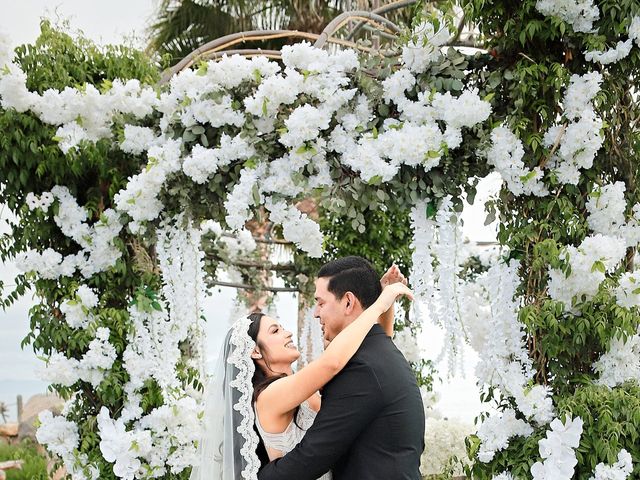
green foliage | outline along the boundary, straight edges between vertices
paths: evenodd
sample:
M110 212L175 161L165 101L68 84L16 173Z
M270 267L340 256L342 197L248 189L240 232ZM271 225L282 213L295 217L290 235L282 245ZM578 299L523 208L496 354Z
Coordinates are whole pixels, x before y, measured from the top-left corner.
M496 200L486 207L491 216L500 215L498 240L509 247L510 257L521 260L521 292L526 300L519 317L526 327L530 352L536 371L536 383L552 386L558 412L579 415L585 420L583 440L578 451L579 466L575 478L588 479L599 462L613 463L620 448L625 447L637 460L637 434L632 413L637 410L637 386L629 385L611 390L595 386L592 365L608 348L611 338L635 334L640 322L639 312L617 306L612 291L616 283L609 279L602 284L597 295L588 301L577 298L570 307L579 309L580 315L567 314L562 305L547 298L548 268L568 269L568 263L560 256L564 245L579 245L590 232L586 219L586 200L596 186L620 180L625 183L628 208L638 201L636 183L639 173L637 160L639 131L628 123L640 115L640 107L631 92L639 77L640 56L635 48L625 60L602 69L604 80L601 92L595 100L596 109L606 122L604 145L595 159L593 168L585 171L577 185L561 185L547 172L552 194L542 198L516 197L504 189ZM545 17L535 9L536 0L486 2L482 0L464 0L468 20L478 25L492 59L478 78L494 95L494 124L505 121L523 141L525 149L524 161L530 169L550 162L554 149L542 146L542 137L551 126L561 121L563 95L571 75L584 73L597 66L584 61L584 51L611 47L626 31L631 18L640 11L637 1L598 1L602 19L597 24L600 35L575 33L568 24L555 17ZM505 470L511 471L515 478L529 478L531 465L539 458L537 443L544 435L544 428L538 428L532 437L511 439L507 450L498 453L493 461L486 464L477 461L473 469L474 478L487 479ZM475 455L478 439L471 437L468 444L471 454ZM502 406L510 405L510 399L503 399ZM607 443L607 438L622 439Z
M0 462L15 460L22 460L23 462L21 470L15 469L6 471L7 476L7 480L47 480L49 477L47 470L47 459L45 455L39 453L36 444L32 441L28 440L24 440L20 443L16 444L8 444L0 443Z

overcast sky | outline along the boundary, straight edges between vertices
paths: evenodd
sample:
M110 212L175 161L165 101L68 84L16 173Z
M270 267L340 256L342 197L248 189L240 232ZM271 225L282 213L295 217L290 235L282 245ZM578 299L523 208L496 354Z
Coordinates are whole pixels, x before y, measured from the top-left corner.
M79 0L0 0L0 31L9 35L15 45L34 41L37 37L41 17L70 20L71 29L83 31L85 35L99 43L118 43L124 38L137 37L139 45L144 45L145 30L154 11L156 0L119 0L101 1ZM45 390L46 384L37 380L34 371L42 365L28 346L23 352L18 345L29 330L28 309L32 302L31 296L25 296L13 307L4 312L0 311L0 401L15 403L15 394L22 393L27 395ZM439 410L448 416L459 417L471 421L478 411L479 403L473 377L473 369L476 359L474 352L468 351L466 357L467 378L457 377L446 381L437 388L441 395ZM207 302L208 329L210 338L208 356L210 360L216 357L222 335L225 330L232 304L233 293L226 289L214 294ZM476 206L464 212L466 234L474 241L495 239L494 229L483 227L484 216L479 205L486 190L481 188ZM295 328L296 302L293 295L281 295L277 303L277 311L283 323L290 328ZM427 326L422 340L429 357L434 358L439 350L442 335L434 326ZM12 284L15 270L12 265L1 265L0 278L8 285ZM3 208L0 217L0 231L6 231L6 212ZM494 179L489 190L495 189L497 183ZM440 365L443 372L447 367Z

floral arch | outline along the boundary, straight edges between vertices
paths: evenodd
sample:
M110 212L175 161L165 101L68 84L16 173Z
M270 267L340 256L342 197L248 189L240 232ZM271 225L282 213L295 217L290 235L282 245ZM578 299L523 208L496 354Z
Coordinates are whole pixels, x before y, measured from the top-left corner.
M426 312L446 329L452 368L462 342L470 342L482 356L477 372L485 400L497 410L481 417L477 433L467 440L473 478L601 478L638 472L640 341L638 333L640 294L632 262L640 239L640 206L636 191L639 112L637 94L640 30L640 6L635 2L556 0L486 2L462 1L463 25L471 24L487 52L469 55L445 45L458 35L449 31L455 10L423 18L402 38L364 53L348 48L326 51L304 43L282 48L281 63L262 57L227 56L194 64L157 88L158 72L141 54L118 46L101 51L43 25L43 35L35 46L12 51L0 42L0 103L2 199L16 215L14 230L2 243L3 258L15 258L23 272L6 304L33 285L40 301L31 311L32 331L24 341L47 359L47 377L67 402L61 416L43 413L37 439L60 457L73 478L186 478L195 456L202 371L201 301L208 271L202 241L217 241L218 224L240 233L256 213L264 215L309 258L322 256L323 238L319 225L294 205L312 194L325 211L348 218L351 229L363 233L373 212L408 213L413 230L411 282ZM473 199L477 179L498 171L505 182L499 197L487 205L489 217L500 218L501 257L484 266L463 252L458 213L464 198ZM386 20L361 14L390 28Z

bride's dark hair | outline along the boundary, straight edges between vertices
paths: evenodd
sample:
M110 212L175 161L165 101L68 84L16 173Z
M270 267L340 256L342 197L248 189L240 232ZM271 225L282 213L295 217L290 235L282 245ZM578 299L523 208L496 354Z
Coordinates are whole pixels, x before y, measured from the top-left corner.
M252 379L253 390L252 405L253 406L261 392L270 384L279 379L288 376L284 373L277 373L272 370L270 366L268 356L266 350L258 341L258 337L261 321L265 314L261 312L255 312L247 316L251 322L248 331L249 336L261 350L263 359L266 366L271 375L267 374L254 359L255 370ZM254 429L258 433L259 441L257 449L257 454L261 462L262 467L270 461L263 441L254 424ZM299 409L299 405L294 412L294 421L297 426L297 416Z

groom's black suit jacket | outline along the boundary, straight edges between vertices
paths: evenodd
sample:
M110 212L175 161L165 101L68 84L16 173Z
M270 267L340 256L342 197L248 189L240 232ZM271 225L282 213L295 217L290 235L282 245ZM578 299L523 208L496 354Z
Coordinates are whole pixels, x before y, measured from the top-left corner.
M375 324L354 356L341 372L324 387L322 395L322 406L313 425L306 433L300 444L283 458L275 460L264 467L258 475L259 480L315 480L331 469L335 480L421 480L419 471L420 457L424 447L424 411L420 393L415 377L406 360L380 326Z

